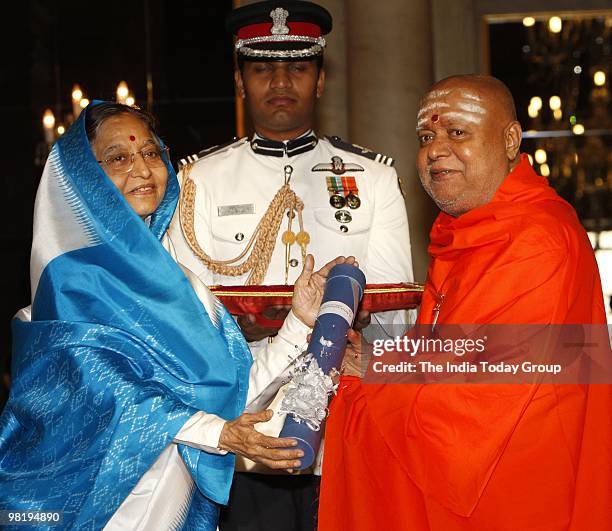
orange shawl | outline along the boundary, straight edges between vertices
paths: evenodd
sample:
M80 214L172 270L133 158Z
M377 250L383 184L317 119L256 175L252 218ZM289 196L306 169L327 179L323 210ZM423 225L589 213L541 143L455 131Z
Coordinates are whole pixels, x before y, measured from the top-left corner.
M338 395L333 400L326 430L325 453L319 512L319 531L425 531L610 530L612 525L612 403L611 385L371 385L352 377L342 379ZM606 323L598 271L590 243L572 208L549 187L545 179L536 175L524 155L519 166L506 178L490 203L456 218L441 213L432 227L429 251L432 257L418 322L431 323L439 294L445 294L438 318L438 324L558 324Z

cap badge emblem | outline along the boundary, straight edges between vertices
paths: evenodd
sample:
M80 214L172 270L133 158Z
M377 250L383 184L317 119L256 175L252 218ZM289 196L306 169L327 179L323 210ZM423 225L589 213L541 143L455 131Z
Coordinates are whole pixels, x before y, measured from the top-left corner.
M278 7L270 12L270 16L273 22L273 25L270 31L271 35L285 35L289 34L290 30L286 23L289 12L281 7Z

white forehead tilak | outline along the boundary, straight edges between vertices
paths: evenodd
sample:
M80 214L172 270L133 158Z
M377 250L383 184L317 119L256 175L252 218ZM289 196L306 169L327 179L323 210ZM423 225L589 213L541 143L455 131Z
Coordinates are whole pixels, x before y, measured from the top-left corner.
M423 100L423 104L419 110L417 117L417 130L422 128L430 119L433 114L439 114L447 119L453 119L460 120L478 125L482 122L482 119L487 112L486 108L481 105L482 98L476 94L462 89L459 93L461 98L456 105L457 110L449 110L450 104L443 100L444 98L454 92L452 88L444 90L436 90L429 92Z
M468 91L463 90L459 92L461 96L466 99L478 101L482 101L481 97L475 94Z
M417 128L421 128L429 119L432 114L438 113L442 109L448 108L451 106L447 102L441 101L430 101L423 106L419 111L417 117Z

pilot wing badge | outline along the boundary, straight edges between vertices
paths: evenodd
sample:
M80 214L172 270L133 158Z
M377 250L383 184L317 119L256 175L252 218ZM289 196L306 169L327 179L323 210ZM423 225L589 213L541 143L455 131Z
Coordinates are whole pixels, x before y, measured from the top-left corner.
M344 163L341 157L337 156L333 156L331 159L331 163L321 163L317 164L313 167L311 171L329 171L337 175L341 175L349 171L364 171L364 169L361 165L353 163Z

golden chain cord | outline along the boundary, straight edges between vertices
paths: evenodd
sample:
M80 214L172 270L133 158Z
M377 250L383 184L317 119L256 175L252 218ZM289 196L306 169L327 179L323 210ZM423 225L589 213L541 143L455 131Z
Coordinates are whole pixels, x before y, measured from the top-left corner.
M238 256L230 260L221 261L212 259L200 246L195 235L194 222L194 209L196 194L196 186L194 181L188 177L193 164L188 164L183 169L183 183L179 205L179 216L182 231L191 249L213 273L229 276L239 276L251 271L245 285L256 285L262 283L269 266L280 228L284 212L287 210L298 213L300 225L302 225L302 212L304 204L287 183L279 189L257 226L246 247ZM245 257L252 247L250 254L241 264L235 264ZM305 245L302 250L305 255Z

